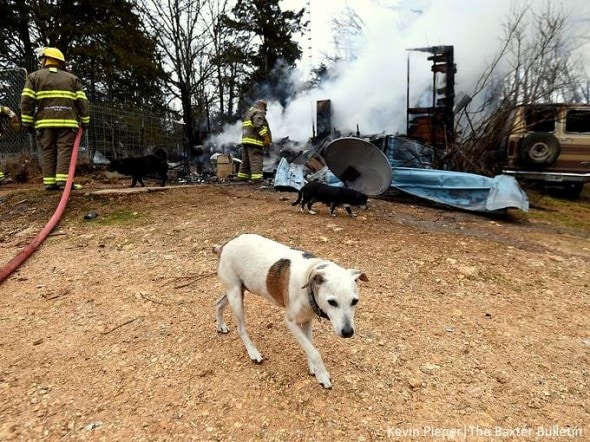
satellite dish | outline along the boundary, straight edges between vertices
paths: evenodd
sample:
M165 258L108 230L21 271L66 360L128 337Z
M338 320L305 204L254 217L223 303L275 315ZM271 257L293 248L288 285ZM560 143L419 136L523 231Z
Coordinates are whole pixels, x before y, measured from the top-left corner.
M390 188L392 179L392 168L385 154L373 144L360 138L350 137L343 137L334 140L326 146L323 155L327 166L346 186L371 196L379 195Z

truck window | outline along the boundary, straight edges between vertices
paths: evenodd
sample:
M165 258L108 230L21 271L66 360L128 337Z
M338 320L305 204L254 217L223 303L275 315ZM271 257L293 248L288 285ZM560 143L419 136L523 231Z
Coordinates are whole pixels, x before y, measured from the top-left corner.
M566 123L565 128L566 132L586 133L590 133L590 110L582 110L572 109L567 112L566 119Z
M525 115L525 122L527 131L540 132L555 132L555 122L557 114L557 109L553 108L536 106L527 108Z

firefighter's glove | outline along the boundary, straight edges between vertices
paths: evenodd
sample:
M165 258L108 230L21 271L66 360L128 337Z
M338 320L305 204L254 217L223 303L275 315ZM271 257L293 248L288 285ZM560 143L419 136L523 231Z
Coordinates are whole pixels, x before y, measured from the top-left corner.
M263 138L263 144L265 149L269 149L271 145L271 140L270 136L266 135Z

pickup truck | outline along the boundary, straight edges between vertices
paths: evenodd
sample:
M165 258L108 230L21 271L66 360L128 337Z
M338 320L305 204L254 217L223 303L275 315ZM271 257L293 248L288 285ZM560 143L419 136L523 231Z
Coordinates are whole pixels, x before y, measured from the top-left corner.
M506 154L507 161L503 173L531 181L539 181L562 188L570 196L578 196L586 183L590 181L590 105L582 104L553 104L522 105L515 108L508 120L506 135L503 140L502 147Z

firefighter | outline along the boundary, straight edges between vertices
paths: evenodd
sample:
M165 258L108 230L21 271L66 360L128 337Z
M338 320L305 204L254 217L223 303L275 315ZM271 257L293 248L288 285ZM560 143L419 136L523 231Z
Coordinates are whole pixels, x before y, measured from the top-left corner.
M242 119L242 136L241 141L243 149L242 152L242 160L237 177L239 181L246 181L259 182L263 180L263 158L264 150L270 147L272 140L271 130L266 119L267 102L263 100L257 100L252 107L247 110Z
M14 111L9 107L0 105L0 116L4 118L8 118L10 127L14 130L18 130L19 126L18 118ZM3 171L0 170L0 185L4 184L8 184L12 182L12 179L8 178ZM0 139L3 135L0 131Z
M51 47L42 48L40 55L41 68L28 75L21 96L21 124L31 131L35 130L37 143L41 151L41 156L43 183L47 190L58 190L65 186L68 178L69 167L75 138L80 124L85 127L90 123L89 104L80 80L74 75L65 70L65 59L63 54L59 49Z

